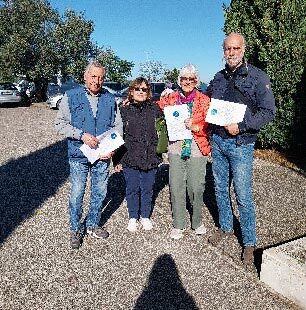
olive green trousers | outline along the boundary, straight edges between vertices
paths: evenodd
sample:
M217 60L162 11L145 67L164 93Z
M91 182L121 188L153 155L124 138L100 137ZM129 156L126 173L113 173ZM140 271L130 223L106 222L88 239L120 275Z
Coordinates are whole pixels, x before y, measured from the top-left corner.
M169 154L169 180L171 200L173 223L174 228L183 229L186 227L186 188L187 190L188 196L192 207L191 224L192 229L195 229L202 225L202 218L203 196L205 188L206 167L207 163L207 156L203 157L191 157L187 159L181 159L180 155Z

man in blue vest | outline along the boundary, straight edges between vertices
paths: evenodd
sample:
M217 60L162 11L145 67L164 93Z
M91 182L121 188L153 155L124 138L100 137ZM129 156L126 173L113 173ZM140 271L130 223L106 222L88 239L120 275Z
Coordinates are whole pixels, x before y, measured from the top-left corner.
M84 76L85 86L67 91L60 104L59 110L55 122L55 127L58 133L62 134L68 138L68 154L70 169L70 177L71 189L69 201L69 211L71 235L70 237L71 247L75 249L80 247L85 230L88 234L101 239L107 238L109 234L105 229L99 226L103 202L106 196L109 171L110 160L113 154L110 153L105 156L101 156L99 160L92 165L83 154L80 149L83 144L87 144L91 148L96 148L99 142L97 136L114 127L117 126L120 133L120 116L117 110L114 96L102 88L105 76L105 68L99 63L95 61L90 63L85 70ZM90 205L86 219L85 227L81 222L83 207L83 198L85 192L87 177L90 173L91 181L91 200Z
M273 120L276 110L274 97L272 92L270 80L266 73L258 68L247 63L244 58L245 46L245 39L240 33L230 33L225 39L223 44L224 56L226 63L225 69L217 73L208 88L208 92L213 98L247 105L246 111L242 122L230 124L226 126L212 126L212 137L211 137L213 169L216 199L219 213L219 221L220 227L208 240L213 245L217 245L224 237L233 233L233 217L229 187L232 178L238 207L240 224L244 248L242 258L244 264L252 267L254 260L254 250L256 243L256 217L255 206L252 191L252 181L254 146L258 132L264 125Z

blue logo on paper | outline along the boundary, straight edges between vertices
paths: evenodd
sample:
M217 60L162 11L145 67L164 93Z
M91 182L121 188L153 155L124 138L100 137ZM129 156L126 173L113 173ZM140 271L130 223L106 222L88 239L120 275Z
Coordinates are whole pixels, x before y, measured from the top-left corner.
M111 136L112 139L116 139L117 135L116 133L112 133Z
M211 115L216 115L218 113L217 109L212 109L211 111Z
M173 114L174 117L178 117L179 116L179 112L178 111L174 111Z

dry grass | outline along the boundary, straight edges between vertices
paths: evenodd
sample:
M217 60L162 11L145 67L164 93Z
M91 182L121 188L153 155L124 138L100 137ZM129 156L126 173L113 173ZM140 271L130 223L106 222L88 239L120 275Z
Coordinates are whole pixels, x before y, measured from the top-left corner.
M305 158L305 154L299 153L283 153L273 149L256 149L255 152L255 157L258 158L272 162L291 169L301 171L306 171Z

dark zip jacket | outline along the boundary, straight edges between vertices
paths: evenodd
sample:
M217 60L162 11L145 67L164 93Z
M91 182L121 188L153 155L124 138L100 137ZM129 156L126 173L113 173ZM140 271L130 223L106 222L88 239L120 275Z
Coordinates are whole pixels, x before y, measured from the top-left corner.
M149 102L145 102L141 104L131 103L129 105L120 107L120 111L123 124L123 134L125 143L119 152L122 158L120 161L124 167L127 167L142 170L148 170L156 167L162 162L161 157L156 153L157 139L157 134L155 126L155 120L162 115L162 113L158 106L154 103Z
M270 79L265 72L254 66L249 64L243 63L240 67L236 69L234 73L230 72L227 67L216 74L213 80L211 81L207 91L212 98L246 104L247 108L242 122L238 124L240 133L236 137L237 145L246 144L255 142L259 129L274 119L276 110L275 101L271 87ZM212 127L212 133L216 133L225 138L229 137L234 138L228 134L223 127L213 125Z

